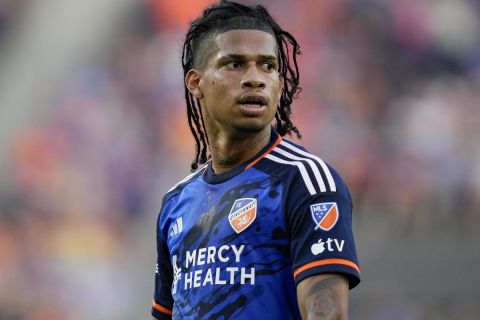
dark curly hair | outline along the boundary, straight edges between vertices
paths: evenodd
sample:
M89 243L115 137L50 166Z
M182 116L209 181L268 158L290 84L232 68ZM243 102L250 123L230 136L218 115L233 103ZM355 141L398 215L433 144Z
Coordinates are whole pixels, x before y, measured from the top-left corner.
M279 71L283 84L282 93L275 117L275 128L281 136L294 133L301 139L300 131L295 127L290 119L291 109L291 104L301 90L299 86L299 73L297 61L297 57L300 53L300 47L293 36L278 25L266 9L262 5L248 6L225 0L204 10L203 15L191 23L184 42L182 56L182 64L185 76L191 68L202 68L206 62L209 51L209 39L226 31L237 29L251 29L264 31L270 34L275 38L278 45ZM185 85L185 96L187 107L188 123L196 143L196 155L190 170L195 171L199 164L203 164L209 159L208 150L208 140L199 101L189 91Z

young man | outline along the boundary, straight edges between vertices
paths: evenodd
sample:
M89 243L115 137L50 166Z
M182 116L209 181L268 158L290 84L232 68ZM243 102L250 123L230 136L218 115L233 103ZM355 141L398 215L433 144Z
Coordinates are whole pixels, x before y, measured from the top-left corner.
M173 187L164 197L157 225L157 250L158 254L152 315L158 319L348 319L348 290L359 283L359 270L351 224L352 202L347 187L334 169L301 147L281 138L288 133L299 133L290 120L290 106L298 89L298 71L296 59L300 49L294 38L279 27L262 6L250 7L231 2L224 1L204 11L203 16L193 22L187 34L183 52L188 120L197 145L197 154L192 166L193 173Z

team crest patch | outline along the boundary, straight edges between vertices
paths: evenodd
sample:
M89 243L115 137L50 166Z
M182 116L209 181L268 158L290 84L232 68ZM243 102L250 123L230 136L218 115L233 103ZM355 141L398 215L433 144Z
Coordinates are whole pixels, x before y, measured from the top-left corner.
M233 205L228 216L228 219L233 229L238 233L244 231L247 227L251 225L256 218L257 208L257 199L253 198L242 198L236 200Z
M339 216L339 212L338 207L336 202L323 202L325 203L312 204L310 207L313 220L316 226L315 229L316 231L319 227L322 230L327 231L331 230L335 225L338 220Z

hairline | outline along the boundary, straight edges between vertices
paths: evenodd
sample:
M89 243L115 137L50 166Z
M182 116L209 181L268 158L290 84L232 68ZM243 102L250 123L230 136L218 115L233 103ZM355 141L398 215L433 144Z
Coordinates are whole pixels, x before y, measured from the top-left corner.
M264 29L256 27L250 27L243 26L239 27L234 27L223 30L224 29L217 28L210 31L205 32L205 34L200 37L202 40L202 44L197 48L197 52L194 54L193 69L203 70L206 68L207 64L211 57L214 53L218 46L216 42L216 37L227 32L236 30L249 31L254 30L264 32L272 36L278 49L279 45L274 31L270 29L268 31ZM210 51L208 53L204 52L208 50Z

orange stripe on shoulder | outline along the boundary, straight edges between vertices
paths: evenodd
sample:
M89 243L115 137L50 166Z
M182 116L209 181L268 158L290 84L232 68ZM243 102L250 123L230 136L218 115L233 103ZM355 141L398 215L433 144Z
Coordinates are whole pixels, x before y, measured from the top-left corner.
M156 309L158 311L168 315L172 315L172 311L155 302L154 300L152 304L152 305L154 309Z
M301 267L300 267L294 271L294 278L295 278L301 273L307 270L315 267L328 265L335 264L339 264L344 265L350 267L354 269L358 272L360 272L360 270L358 266L353 262L349 260L343 259L324 259L326 260L315 261L307 264Z
M268 154L282 141L282 137L280 136L279 135L276 141L275 141L271 147L260 156L256 159L246 166L244 170L248 170L247 169L252 167L256 164Z

